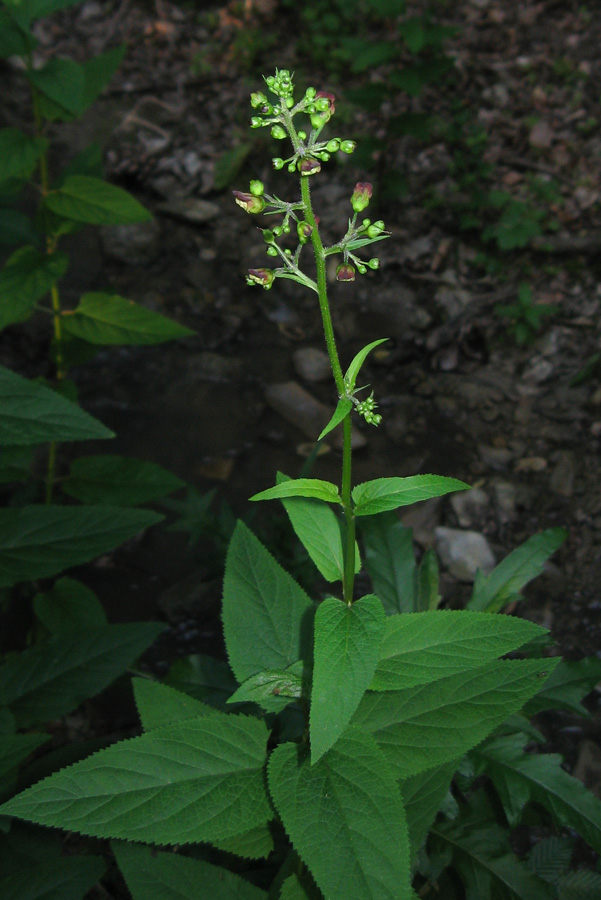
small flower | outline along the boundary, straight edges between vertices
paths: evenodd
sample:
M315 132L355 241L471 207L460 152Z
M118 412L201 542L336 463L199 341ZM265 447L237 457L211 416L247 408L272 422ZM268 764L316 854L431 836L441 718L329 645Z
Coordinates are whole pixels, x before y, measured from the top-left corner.
M298 170L302 176L308 176L319 173L321 170L321 164L317 159L311 158L306 158L298 161Z
M249 193L237 191L233 191L235 202L249 214L257 214L262 212L265 207L265 201L262 197Z
M372 195L372 185L369 183L358 182L355 186L353 194L350 201L354 211L358 213L363 211L369 205L369 201Z
M297 225L297 231L300 243L304 245L309 239L311 235L313 230L311 226L308 222L304 221L300 221Z
M338 266L336 272L336 277L338 281L346 282L350 282L355 280L355 270L354 266L348 263L343 263Z
M248 269L247 282L249 285L260 284L263 288L268 289L272 286L275 276L272 270L264 268L257 269Z

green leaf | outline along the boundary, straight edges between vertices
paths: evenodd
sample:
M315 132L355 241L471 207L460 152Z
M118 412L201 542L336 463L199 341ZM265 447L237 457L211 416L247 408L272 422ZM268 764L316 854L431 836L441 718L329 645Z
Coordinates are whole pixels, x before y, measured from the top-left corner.
M124 541L163 519L159 514L145 510L133 510L111 507L68 507L40 505L31 505L0 510L0 587L8 587L20 581L27 581L51 576L69 567L83 563L113 549Z
M0 308L0 330L11 324L26 320L30 315L35 305L66 272L68 265L68 257L63 253L59 252L52 254L43 253L30 246L18 248L8 259L0 271L0 294L2 301Z
M590 713L581 703L582 698L593 690L601 679L601 660L596 657L588 657L578 661L570 661L561 659L539 691L528 703L526 709L529 715L533 715L543 710L554 709L566 709L584 717L589 717Z
M30 70L28 74L28 78L41 94L73 116L77 116L81 111L85 83L84 68L72 59L53 57L42 68Z
M297 745L288 743L278 746L273 753L268 768L269 786L275 805L295 848L310 869L320 890L331 900L404 900L411 895L408 839L404 811L397 785L382 755L371 738L352 727L321 760L312 766L309 759Z
M80 900L100 879L104 874L106 866L102 857L87 855L78 857L57 855L56 859L50 862L36 862L25 867L19 872L0 879L0 896L5 900Z
M170 668L167 677L168 684L177 689L216 708L225 708L228 699L236 689L237 683L227 662L205 654L198 653L177 660Z
M601 875L589 870L582 870L569 872L561 876L557 885L558 894L559 900L601 900Z
M11 13L20 24L24 30L36 19L50 15L60 10L77 4L81 0L5 0L6 5L11 4Z
M338 400L336 408L332 417L328 423L321 432L317 440L320 441L343 421L352 408L353 404L351 399L343 397Z
M303 886L299 880L296 874L292 874L284 880L279 896L279 900L310 900L309 896L306 892Z
M51 739L50 735L40 734L8 734L0 736L0 785L0 792L4 793L8 774L13 770L35 750Z
M362 348L355 356L351 362L344 377L345 386L351 394L354 390L357 377L362 366L367 356L374 348L387 341L389 339L385 338L374 341Z
M174 853L158 852L150 847L123 842L112 842L112 848L133 900L200 900L204 897L214 900L267 900L267 893L261 890L234 873L204 861L191 858Z
M482 741L510 715L518 711L541 685L546 672L552 670L555 660L515 660L495 662L451 676L442 680L396 692L367 693L361 702L352 722L373 735L399 778L404 778L458 758Z
M92 292L83 295L76 309L69 312L63 312L62 320L65 331L69 334L94 344L111 345L155 345L169 340L187 337L195 334L191 330L155 312L117 295Z
M55 826L102 838L119 838L166 844L211 841L237 835L243 830L268 821L273 816L264 785L264 772L268 732L264 723L256 719L213 712L209 715L157 728L138 737L123 741L45 779L0 807L0 812L40 824Z
M314 498L326 502L341 504L342 502L338 489L333 483L317 479L305 478L298 478L282 482L249 498L253 501L262 500L281 499L295 497Z
M78 109L78 116L91 106L111 79L123 60L127 46L123 44L112 48L101 54L86 60L82 65L84 76L84 85L80 105Z
M2 128L0 132L0 182L16 177L23 178L29 178L33 172L41 155L49 144L44 138L30 137L17 128Z
M414 859L423 842L427 836L434 819L450 789L452 779L457 767L458 761L452 761L444 765L419 773L401 781L400 786L405 808L411 848L411 858Z
M137 677L133 679L132 683L136 705L144 731L150 731L160 727L211 713L212 709L208 706L184 693L159 682L150 679Z
M218 849L248 859L266 859L275 847L269 823L264 823L234 837L213 841L213 845Z
M242 522L238 522L228 549L224 581L223 618L226 646L231 667L239 683L254 675L267 669L284 669L301 659L310 659L314 607L313 603L292 577L285 572L258 540Z
M384 632L386 617L380 600L374 595L367 595L350 606L335 598L326 598L318 607L315 618L314 664L310 716L311 761L313 765L332 747L349 724L350 720L373 677Z
M26 57L30 51L34 49L36 41L33 35L22 29L17 26L12 17L6 10L0 8L0 58L5 58L13 56L17 56Z
M496 613L513 600L524 586L544 571L544 563L565 541L568 533L565 528L553 528L533 536L518 548L510 553L488 576L482 576L476 581L472 595L467 605L467 609Z
M380 657L370 690L383 691L394 691L441 680L455 674L479 667L522 646L546 631L530 621L508 616L498 616L461 610L432 610L425 612L389 616L386 621L386 628L380 651Z
M436 610L438 606L441 596L439 592L439 570L437 556L433 549L429 548L424 554L420 563L419 568L416 574L415 585L415 601L416 611Z
M185 486L185 482L155 463L148 461L114 455L101 455L76 459L71 464L69 476L61 483L62 491L84 503L123 506L134 506L156 500Z
M13 246L17 244L28 244L37 239L29 218L23 213L18 210L10 209L0 209L0 245L9 246Z
M63 632L9 657L0 667L0 683L3 687L4 702L11 708L19 728L26 728L66 714L86 699L97 694L106 687L143 653L165 628L161 623L129 623L101 626Z
M469 489L468 485L454 478L434 475L417 475L403 478L399 477L382 478L363 483L353 488L352 495L355 506L354 512L356 516L362 516L371 515L439 496L455 491Z
M67 219L88 224L105 225L130 224L149 220L153 217L136 199L127 192L116 186L96 178L83 175L72 175L67 177L61 187L46 196L45 203L51 211Z
M574 850L574 842L572 838L553 835L537 842L528 855L528 868L545 881L552 883L556 882L563 873L569 870Z
M278 712L292 701L301 697L303 685L302 672L302 664L297 664L286 670L267 670L253 675L242 684L229 699L227 703L251 702L256 703L268 712Z
M364 559L366 568L371 579L374 591L380 599L387 614L414 611L414 587L416 566L413 548L412 529L405 527L394 512L386 512L373 518L363 517L358 524L363 541Z
M0 444L7 446L30 445L56 440L61 441L103 439L114 437L114 433L79 407L44 385L30 381L0 366Z
M93 628L108 624L105 612L98 598L90 588L74 579L68 577L64 577L57 580L49 591L44 594L37 594L33 601L34 612L37 618L47 629L51 634L58 634L74 629Z
M562 758L555 754L531 754L523 752L524 739L519 735L510 735L491 739L473 753L474 757L479 763L479 771L484 771L492 780L506 810L510 823L519 821L525 804L528 800L540 804L550 812L557 824L577 831L580 835L597 853L601 852L601 801L579 781L568 774L561 766Z

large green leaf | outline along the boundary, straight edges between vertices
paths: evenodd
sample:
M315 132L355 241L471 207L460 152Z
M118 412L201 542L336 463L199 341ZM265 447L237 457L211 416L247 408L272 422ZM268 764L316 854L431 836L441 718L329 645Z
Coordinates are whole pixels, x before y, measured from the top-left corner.
M4 58L12 56L26 56L35 47L36 41L32 34L25 31L17 26L13 19L5 9L0 9L0 58Z
M142 654L165 628L162 624L149 622L107 625L63 632L11 656L0 665L0 679L4 701L14 714L18 727L27 728L66 714L71 711L85 699L95 695L105 688Z
M373 677L384 632L386 617L380 601L375 595L368 595L349 605L335 598L326 598L318 607L315 618L314 663L310 715L311 760L313 765L332 747L349 724L350 720Z
M83 175L72 175L67 177L59 189L48 194L45 199L46 206L53 212L67 219L88 224L104 225L130 224L152 219L150 213L131 195L122 189L97 178Z
M228 703L254 702L267 712L279 712L292 701L300 698L303 692L303 665L300 661L286 670L272 669L257 673L244 682L240 686L228 700Z
M540 690L527 704L526 711L529 715L533 715L543 710L556 709L566 709L584 717L589 717L590 713L581 702L584 696L590 693L601 680L601 659L594 656L575 661L561 659Z
M332 483L317 479L303 478L285 480L273 487L252 496L250 500L254 501L261 500L281 499L295 497L312 498L326 502L340 504L342 501L337 487Z
M12 874L0 879L0 896L5 900L81 900L104 874L106 866L102 856L62 856L57 854L56 859L50 862L37 862L24 867L20 872Z
M270 823L263 823L233 837L213 841L213 845L218 849L247 859L266 859L274 848L274 843Z
M318 437L318 441L322 440L341 423L351 410L353 405L352 400L343 396L338 401L336 408L331 418L324 428L323 428Z
M258 540L242 522L238 522L228 549L224 581L223 618L226 646L231 667L240 683L256 673L269 669L284 669L301 659L310 659L314 606L310 599L292 577L285 572Z
M443 679L460 672L481 666L518 648L546 631L529 621L507 616L493 616L461 610L432 610L426 612L389 616L386 621L386 629L374 678L369 690L395 691Z
M478 573L471 598L467 604L467 609L496 613L511 602L526 584L543 572L545 561L564 543L568 531L564 528L553 528L533 536L511 553L487 576Z
M457 761L452 761L444 765L419 773L401 781L400 785L406 813L412 859L415 857L428 833L434 819L450 789L452 779L457 767Z
M363 544L365 566L371 579L374 591L383 603L384 608L388 614L400 612L406 613L414 611L415 607L414 597L415 593L416 566L413 545L412 529L405 527L394 512L390 511L373 517L362 517L358 523Z
M352 492L352 497L355 504L354 512L356 516L363 516L372 515L432 498L441 496L454 491L468 489L469 485L454 478L435 475L415 475L417 476L382 478L373 480L356 486Z
M0 736L0 786L0 794L3 793L3 787L6 783L7 775L13 770L35 750L50 739L50 735L40 734L6 734Z
M138 737L123 741L45 779L0 807L0 813L103 838L119 838L165 844L210 841L229 837L270 819L272 812L265 789L264 772L268 732L264 723L256 719L213 711L210 715L157 728Z
M238 875L226 869L198 860L172 853L158 852L150 847L130 843L112 842L112 848L133 900L200 900L204 897L211 900L267 900L267 894Z
M555 660L519 660L499 661L431 683L400 691L379 693L367 692L351 722L374 735L398 777L404 778L458 758L483 740L510 715L518 711L529 697L536 692L547 672L552 670Z
M40 156L47 146L47 142L44 138L30 137L17 128L2 128L0 132L0 182L16 177L29 178L36 166Z
M84 76L84 87L78 114L79 116L94 102L111 79L121 63L125 55L126 45L119 45L87 60L82 65Z
M144 678L133 678L132 683L136 705L144 731L149 731L160 727L211 713L212 709L208 706L184 693L159 682Z
M85 585L72 578L65 577L57 579L48 593L38 594L34 597L33 606L36 617L45 627L49 633L58 634L75 629L94 628L108 624L106 615L101 603L93 591Z
M28 78L41 94L73 116L77 116L81 110L85 83L85 77L83 67L71 59L66 58L52 57L41 69L34 69L28 72Z
M0 510L0 587L8 587L18 582L52 576L69 567L80 564L109 551L146 528L162 520L162 516L152 511L126 509L107 506L97 507L68 507L40 505L31 505Z
M30 315L35 305L65 273L68 265L68 257L63 253L59 252L52 254L43 253L32 246L25 246L18 249L10 256L0 271L0 330L11 324L26 320Z
M407 900L411 895L408 837L404 811L398 788L386 762L372 739L355 728L351 728L315 766L296 744L282 744L273 752L268 769L269 786L275 805L294 846L311 871L321 891L330 900Z
M194 332L160 314L132 302L121 296L96 292L83 294L75 310L63 313L62 320L65 332L93 344L110 345L154 345L170 340L192 336Z
M114 455L98 455L98 456L78 458L71 463L69 474L61 484L62 491L84 503L123 506L134 506L161 498L168 494L185 487L185 482L155 463L148 461Z
M473 752L479 771L484 772L491 778L500 796L510 823L519 822L524 807L528 800L542 805L551 813L558 825L576 830L597 852L601 852L601 801L579 781L571 776L561 767L562 758L555 754L534 754L524 752L523 747L525 740L521 735L509 735L491 739Z
M103 439L114 437L114 433L79 407L46 386L27 380L0 365L0 443L4 446L30 445L56 440L61 441Z

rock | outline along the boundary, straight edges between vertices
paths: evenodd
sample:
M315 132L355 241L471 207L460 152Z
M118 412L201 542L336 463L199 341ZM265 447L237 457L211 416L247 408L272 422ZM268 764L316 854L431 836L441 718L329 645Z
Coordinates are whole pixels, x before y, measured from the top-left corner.
M326 381L333 376L328 355L324 351L311 347L305 347L303 348L298 348L293 354L292 358L294 367L299 377L308 382L317 383Z
M489 574L495 566L496 562L495 557L485 537L478 532L442 527L437 527L435 531L435 548L442 562L454 577L461 581L472 582L475 578L476 573L479 569L485 574Z
M159 223L154 219L148 221L132 224L104 227L100 229L100 237L103 249L107 256L128 264L142 264L150 262L160 254L160 241L161 231Z
M207 381L214 383L227 383L237 374L242 365L242 360L226 356L210 351L201 351L188 361L188 376L193 380Z
M544 383L553 375L555 368L551 361L542 357L535 357L530 363L526 370L522 373L522 378L525 382L536 385Z
M452 495L450 503L457 517L459 525L463 528L468 528L483 518L484 513L489 504L489 499L487 494L481 488L473 488L470 490Z
M504 523L514 520L516 512L516 490L512 483L501 480L496 480L493 485L494 498L500 520Z
M216 204L208 201L192 198L175 198L175 199L164 201L157 205L157 211L174 218L193 224L204 224L216 218L220 215L220 207Z
M512 460L514 456L513 452L507 447L495 447L482 444L478 446L478 453L484 465L492 469L499 470L506 469Z
M515 472L520 472L527 473L543 471L547 466L547 462L543 457L537 456L531 457L524 457L516 462L514 468Z
M310 394L298 383L291 381L269 385L265 391L265 398L271 407L288 422L303 431L305 435L313 440L317 440L318 435L328 422L334 412ZM358 449L366 444L366 438L355 429L352 438L352 445L354 449ZM328 435L329 442L338 447L342 445L342 436L340 428Z
M550 476L550 488L557 495L568 498L572 497L574 493L575 467L575 461L572 453L566 451L559 454L559 458Z
M554 138L554 133L549 123L544 120L540 120L534 124L530 131L529 138L530 145L538 149L547 149L552 145Z

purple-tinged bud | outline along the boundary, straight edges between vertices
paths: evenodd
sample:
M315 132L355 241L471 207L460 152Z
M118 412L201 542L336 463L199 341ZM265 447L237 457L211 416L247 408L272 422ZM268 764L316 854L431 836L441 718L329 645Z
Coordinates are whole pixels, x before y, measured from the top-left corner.
M302 221L297 223L297 230L299 241L302 245L306 244L310 237L312 233L313 229L309 223L305 221Z
M356 148L356 142L349 140L343 140L340 145L340 150L347 154L352 154Z
M233 191L235 202L249 214L258 214L262 212L266 205L263 197L256 196L251 193L247 193L238 191Z
M311 125L316 129L321 129L329 120L335 112L335 95L331 93L323 91L318 91L315 96L315 100L313 105L315 111L310 114Z
M321 164L317 159L311 158L307 158L298 161L298 169L302 177L303 176L308 176L319 173L321 170Z
M261 107L268 102L266 97L263 93L259 92L253 92L251 95L251 104L252 108L256 109Z
M248 269L247 281L248 285L259 284L266 289L270 288L275 278L275 276L272 270L264 268L257 269Z
M372 195L372 185L369 183L364 183L358 182L355 187L353 194L350 201L354 211L358 213L362 212L369 205L369 201Z
M338 281L346 282L350 282L355 280L355 270L354 266L348 263L343 263L338 266L336 272L336 277Z

